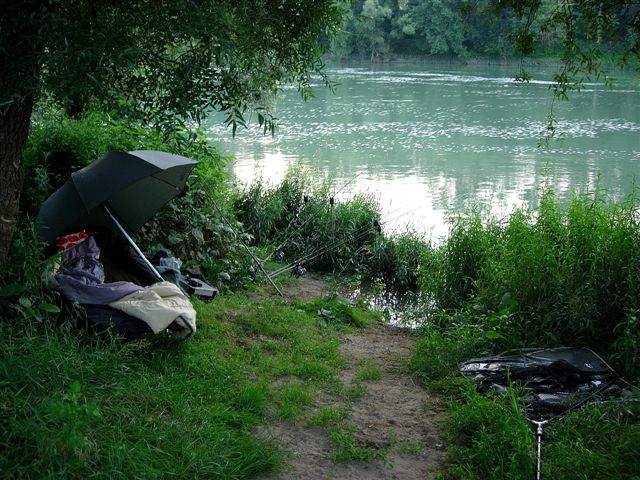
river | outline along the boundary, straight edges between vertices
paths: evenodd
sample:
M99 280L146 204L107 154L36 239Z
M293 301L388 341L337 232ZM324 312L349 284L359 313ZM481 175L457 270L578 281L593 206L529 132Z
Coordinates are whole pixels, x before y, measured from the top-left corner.
M554 110L563 139L539 147L552 103L551 81L553 69L532 69L533 80L526 84L512 81L518 67L443 65L393 65L329 67L328 76L338 84L334 95L320 84L314 86L315 98L304 103L294 88L287 89L275 105L280 126L275 137L263 135L257 124L232 136L216 116L203 127L209 139L237 158L232 168L239 181L246 184L259 177L273 184L281 180L290 164L303 163L319 176L328 175L339 200L363 192L375 195L380 203L387 232L411 226L436 242L448 234L448 219L472 207L502 218L518 207L535 207L541 187L549 182L562 200L573 192L584 193L602 187L615 201L631 193L640 171L640 87L637 78L619 76L612 88L597 80L585 82L580 92L571 92L569 102L555 102Z

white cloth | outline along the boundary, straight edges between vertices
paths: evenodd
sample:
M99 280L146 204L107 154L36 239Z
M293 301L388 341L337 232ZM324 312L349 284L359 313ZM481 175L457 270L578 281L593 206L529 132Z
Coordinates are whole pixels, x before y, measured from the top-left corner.
M176 339L183 340L194 334L196 330L196 313L187 295L175 284L168 282L160 282L130 294L114 302L108 303L110 307L120 310L147 323L155 334L165 330L174 322L181 329L173 331Z

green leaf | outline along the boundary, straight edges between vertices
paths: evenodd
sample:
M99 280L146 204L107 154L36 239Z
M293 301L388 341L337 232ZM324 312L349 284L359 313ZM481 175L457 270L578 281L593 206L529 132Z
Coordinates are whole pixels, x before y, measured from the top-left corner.
M5 287L0 288L0 298L5 297L10 297L18 295L24 291L25 287L22 285L16 283L12 283L4 286Z
M487 339L491 340L495 340L499 338L503 338L503 336L497 332L493 330L490 330L484 333Z
M26 297L20 297L19 302L19 304L23 307L27 309L31 308L33 304L32 303L30 299Z
M76 397L80 394L81 388L80 382L76 381L70 385L69 390L69 395L72 397Z
M43 311L51 313L60 313L61 311L59 307L53 304L49 303L43 303L45 302L38 304L38 308Z
M200 244L204 244L205 242L204 236L202 231L200 229L196 228L192 228L191 232L193 236L197 241Z

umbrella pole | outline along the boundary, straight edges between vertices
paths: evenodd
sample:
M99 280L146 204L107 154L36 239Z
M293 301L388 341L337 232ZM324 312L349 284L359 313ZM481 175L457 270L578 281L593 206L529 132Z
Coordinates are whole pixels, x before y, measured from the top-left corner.
M122 235L127 240L137 253L150 269L159 281L164 281L164 279L155 268L142 252L133 240L122 226L108 208L106 204L102 205L110 218L114 223Z

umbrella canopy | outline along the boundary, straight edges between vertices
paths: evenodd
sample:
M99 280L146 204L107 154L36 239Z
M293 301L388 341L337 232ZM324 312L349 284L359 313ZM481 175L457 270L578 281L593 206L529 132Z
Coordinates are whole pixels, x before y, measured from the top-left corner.
M42 204L36 220L41 238L48 244L70 227L82 227L92 225L103 225L118 230L104 207L106 207L130 233L135 233L165 204L183 191L188 175L198 162L178 155L163 152L142 150L127 152L110 152L84 168L72 173L70 178Z

